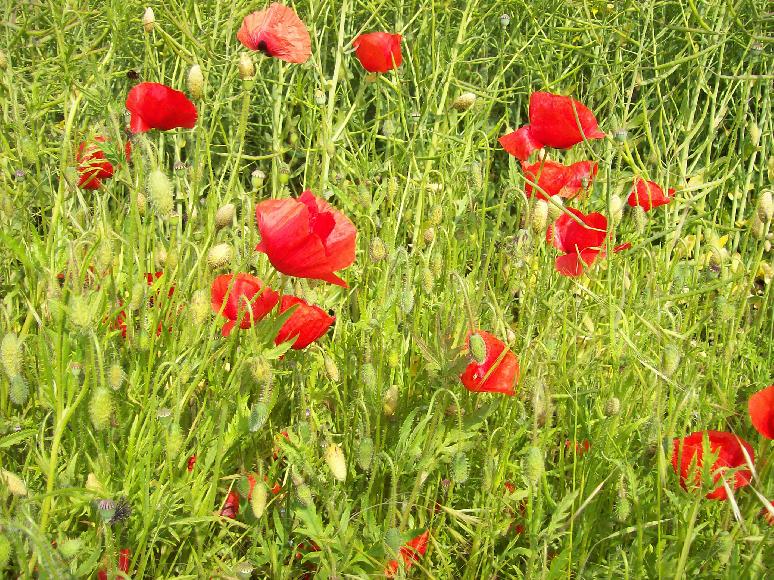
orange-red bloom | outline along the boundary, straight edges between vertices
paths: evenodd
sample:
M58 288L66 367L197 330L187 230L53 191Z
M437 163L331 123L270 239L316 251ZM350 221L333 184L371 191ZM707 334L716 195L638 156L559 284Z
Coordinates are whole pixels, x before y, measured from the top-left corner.
M670 188L665 196L661 187L653 181L647 181L638 177L635 182L635 186L628 198L628 205L633 207L637 206L641 207L646 211L669 203L676 189Z
M402 35L383 32L374 32L361 35L354 39L352 44L355 49L355 53L360 63L368 72L383 73L399 67L402 62L401 43Z
M598 163L587 161L577 162L568 166L549 160L543 160L528 166L525 162L520 163L526 179L525 190L528 197L532 197L533 191L532 183L536 183L548 196L558 195L563 198L572 198L591 183L598 171ZM548 197L538 190L534 192L540 200Z
M752 395L749 400L748 407L751 420L754 427L760 434L769 439L774 439L774 384Z
M211 288L211 306L214 312L221 314L230 320L222 328L223 337L228 336L236 325L238 320L240 328L245 329L249 328L268 314L278 302L279 296L275 291L263 284L261 280L249 274L243 273L219 275L213 282Z
M128 574L129 570L130 560L130 550L125 548L120 550L119 554L118 565L118 570L124 574ZM99 569L97 576L98 580L107 580L108 576L106 571L103 569Z
M499 339L487 332L480 330L476 332L483 338L486 349L485 359L481 365L475 360L471 362L460 376L462 383L469 391L478 392L500 393L511 396L515 394L515 387L518 382L520 369L516 355ZM469 332L466 341L468 348L471 333ZM507 351L502 357L503 351Z
M429 530L427 530L411 540L399 549L399 555L404 563L404 568L407 572L419 558L426 554L429 538ZM389 578L395 577L399 568L399 562L394 559L389 561L384 571L385 576Z
M220 512L220 516L235 519L239 512L240 502L240 494L235 490L229 491L229 493Z
M307 190L297 199L271 199L259 203L256 208L256 219L262 239L255 250L265 253L273 266L280 272L292 276L322 280L345 287L346 282L333 273L351 265L355 258L355 244L357 231L353 223L347 217Z
M709 448L713 454L717 454L717 459L712 467L713 483L717 483L728 468L737 468L747 465L746 453L749 457L750 461L754 461L754 452L749 443L731 433L716 431L694 432L685 438L674 438L673 443L673 453L671 458L674 471L679 474L681 486L687 489L687 485L700 485L702 480L703 449L703 443L705 436L709 443ZM748 485L751 479L751 471L747 469L739 469L734 472L733 481L727 482L735 489ZM707 499L727 499L728 495L725 487L722 483L707 495Z
M316 305L311 305L302 299L289 295L285 295L281 297L280 313L286 312L289 308L294 307L292 314L280 329L274 342L278 345L287 341L293 341L291 348L295 350L301 350L324 335L336 319Z
M311 45L309 32L304 24L292 9L278 3L272 3L269 8L251 13L245 17L236 37L245 46L252 50L259 51L270 57L275 57L290 63L305 63L311 55Z
M532 152L547 146L560 149L567 149L585 140L602 138L606 135L599 129L595 115L580 102L569 97L545 92L535 92L530 96L529 107L529 124L500 138L500 143L507 152L525 162Z
M126 101L126 107L131 114L130 129L132 133L144 132L152 129L167 130L180 127L193 129L198 115L195 105L181 92L159 83L149 82L142 82L135 86L129 91Z
M78 186L84 189L95 190L100 188L102 184L102 180L112 177L114 172L114 167L106 158L105 153L99 145L99 143L104 143L108 140L103 136L95 136L93 142L84 142L80 143L76 156L77 170L79 177ZM131 152L131 145L128 141L125 146L125 158L129 160Z

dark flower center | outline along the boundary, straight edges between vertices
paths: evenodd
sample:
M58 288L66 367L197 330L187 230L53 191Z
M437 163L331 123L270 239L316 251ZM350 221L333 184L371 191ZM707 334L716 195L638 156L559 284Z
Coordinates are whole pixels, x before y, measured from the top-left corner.
M261 52L267 56L272 57L273 55L268 46L266 42L267 41L262 40L258 42L257 49Z

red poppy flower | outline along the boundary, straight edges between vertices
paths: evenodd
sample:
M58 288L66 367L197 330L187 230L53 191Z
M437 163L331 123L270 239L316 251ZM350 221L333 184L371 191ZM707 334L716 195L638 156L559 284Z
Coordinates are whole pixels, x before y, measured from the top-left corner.
M245 273L219 275L213 282L211 288L211 306L214 312L219 313L230 320L222 328L222 335L227 338L236 324L239 316L243 312L239 327L245 329L249 328L256 322L262 319L277 304L279 296L276 292L262 283L258 278Z
M256 219L262 239L255 250L265 253L271 263L278 271L291 276L323 280L347 288L347 283L333 273L351 265L355 258L355 243L357 232L353 223L345 216L307 190L297 199L271 199L259 203L256 208Z
M411 540L399 549L399 555L404 563L404 568L407 572L413 566L414 562L419 560L420 556L424 556L427 550L429 535L429 530L427 530ZM399 568L399 564L397 560L390 560L384 571L385 576L389 578L395 577Z
M113 327L115 329L120 329L123 338L126 338L128 329L126 323L126 314L124 310L121 310L116 317ZM148 286L152 286L156 280L162 277L163 273L161 270L154 273L146 273L145 276ZM174 285L171 285L166 296L172 297L174 293L175 289ZM158 336L161 334L163 326L160 321L157 328L156 335ZM149 304L152 308L154 304L154 295L149 298ZM120 300L118 304L122 304Z
M95 136L93 142L81 142L76 154L77 170L79 177L78 186L84 189L95 190L100 188L102 184L102 180L112 177L114 170L113 165L107 160L104 152L98 144L107 142L105 136ZM125 154L127 159L130 157L131 145L127 142L125 148Z
M700 485L702 480L701 470L703 457L703 439L708 438L710 451L718 457L712 467L713 477L713 483L717 483L728 468L735 468L747 465L746 452L752 462L754 458L754 452L752 447L745 441L730 433L715 431L694 432L683 439L675 438L673 442L672 464L674 471L678 474L678 460L680 481L681 486L687 489L687 480L692 480L696 485ZM751 470L741 469L734 472L733 488L737 489L750 484ZM718 487L707 495L707 499L727 499L728 495L725 487L721 483Z
M462 383L469 391L478 392L500 393L511 396L515 394L515 387L518 382L520 369L517 358L514 353L510 351L504 343L489 333L480 330L476 332L483 338L486 348L486 354L484 362L480 364L475 360L471 362L460 376ZM466 341L468 348L471 333L469 332ZM502 352L506 350L505 355L501 357Z
M628 204L633 207L637 206L641 207L646 211L669 203L676 189L670 188L665 196L661 187L653 181L646 181L638 177L635 182L635 187L630 194L628 198Z
M528 165L522 161L522 169L526 177L525 191L528 197L532 197L533 191L532 183L536 183L549 196L558 195L563 198L573 198L585 187L589 185L596 175L598 170L598 163L587 161L577 162L569 166L553 161L545 160ZM546 195L537 190L536 194L539 199L547 199Z
M123 573L127 575L129 571L130 559L130 549L121 549L119 553L118 566L118 570ZM107 580L108 576L106 570L100 569L97 574L98 580Z
M180 127L187 128L193 128L197 119L197 111L195 105L181 92L159 83L147 82L142 82L132 88L127 95L126 107L131 114L130 129L132 133L144 132L152 129L167 130Z
M584 214L580 211L573 208L567 208L567 213L562 214L547 231L547 241L565 254L556 258L555 265L557 271L566 276L576 277L581 275L586 267L590 267L597 259L605 256L604 244L607 233L607 219L602 214L596 213ZM614 253L630 248L632 244L626 243L614 247Z
M280 314L297 304L290 317L280 329L274 342L278 345L287 341L293 341L291 348L295 350L301 350L324 335L336 319L320 308L294 296L286 295L281 297Z
M197 459L197 455L193 455L188 458L187 466L187 470L188 472L192 472L195 466Z
M270 57L275 57L290 63L305 63L311 55L311 45L309 32L304 24L292 9L278 3L272 3L269 8L251 13L245 17L236 37L245 46L252 50L259 51Z
M567 149L585 140L602 138L606 135L600 130L594 114L580 102L569 97L545 92L535 92L530 95L529 108L529 124L500 138L500 143L507 152L525 162L531 153L546 146L561 149Z
M578 456L582 456L587 453L590 449L590 443L586 438L579 442L577 441L567 439L565 442L565 448L568 450L573 450Z
M749 400L748 407L751 420L754 427L760 434L769 439L774 439L774 384L752 395Z
M232 489L229 493L220 512L220 516L235 519L239 512L240 500L240 496L238 492Z
M402 62L401 43L402 35L383 32L374 32L361 35L354 39L352 44L355 49L355 53L362 66L368 71L374 73L384 73L399 67Z

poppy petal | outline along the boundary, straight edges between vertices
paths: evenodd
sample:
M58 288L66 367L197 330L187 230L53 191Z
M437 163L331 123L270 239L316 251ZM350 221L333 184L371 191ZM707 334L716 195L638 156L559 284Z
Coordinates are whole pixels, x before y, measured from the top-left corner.
M534 134L532 133L530 125L525 125L517 130L499 138L499 142L505 151L511 155L522 161L526 161L534 151L544 148L544 144L535 138Z
M518 383L520 371L517 357L503 342L490 333L480 330L476 332L483 338L486 348L485 360L480 364L474 360L466 368L460 376L460 380L469 391L476 392L482 392L499 393L511 396L515 394L515 388ZM468 345L472 333L468 333L467 341ZM501 353L507 349L506 353L501 359Z
M194 104L181 92L159 83L144 82L135 86L129 91L126 101L126 108L131 113L130 130L134 133L143 132L151 129L168 130L175 128L194 128L198 114Z
M638 178L635 182L635 186L628 198L628 205L632 207L638 206L647 211L652 209L669 203L675 190L670 188L666 196L661 187L653 181L648 181Z
M584 105L578 101L568 97L545 92L535 92L530 96L529 107L529 115L532 137L548 146L561 149L566 149L584 141L584 135L586 140L606 137L604 133L600 130L594 114Z
M280 329L275 339L277 345L287 341L293 341L291 348L295 350L300 350L322 337L328 330L336 319L317 306L311 305L302 299L289 295L284 295L281 300L280 314L286 311L292 307L296 307Z
M290 63L305 63L311 55L311 42L309 33L305 25L292 9L278 3L272 3L269 8L251 13L245 17L236 37L244 45L252 50L260 51L271 57L275 57Z
M374 73L385 73L402 65L401 41L402 35L383 32L374 32L360 35L353 40L352 44L355 49L356 56L363 67L368 71Z
M774 384L750 396L748 404L748 408L752 425L760 434L769 439L774 439Z

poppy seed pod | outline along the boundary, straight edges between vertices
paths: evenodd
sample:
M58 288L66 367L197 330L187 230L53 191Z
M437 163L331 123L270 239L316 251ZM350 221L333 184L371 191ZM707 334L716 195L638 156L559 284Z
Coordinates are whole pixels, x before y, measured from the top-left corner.
M266 178L266 174L259 169L255 169L251 174L251 184L254 190L258 190L262 187Z
M325 460L334 478L339 481L344 482L346 479L347 473L346 460L343 451L339 445L335 443L330 443L325 450Z
M248 54L242 53L239 58L238 65L238 69L239 75L242 80L249 80L253 78L255 73L255 68L252 57Z
M190 95L197 99L201 98L203 94L204 79L200 65L195 64L190 68L187 80L187 85Z
M0 345L0 359L8 377L12 378L20 374L23 362L23 344L15 333L9 332L4 336Z
M505 29L509 26L511 19L510 15L506 13L505 13L500 16L500 24L503 29Z
M227 266L231 261L233 257L233 248L227 243L220 243L209 249L207 256L207 262L210 268L215 269L221 268Z
M101 430L109 426L113 410L113 405L112 396L109 390L103 387L99 387L93 392L88 409L91 421L96 430Z
M477 97L474 93L470 92L465 92L456 97L452 103L452 107L456 110L460 112L466 111L472 107L475 103Z
M150 33L153 29L155 24L155 15L153 10L151 7L147 7L143 15L142 20L143 27L146 33Z
M172 212L174 205L174 199L172 185L165 173L160 169L156 168L150 172L148 177L147 188L151 203L159 216L164 217L168 216Z

